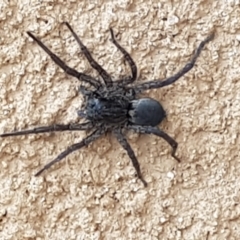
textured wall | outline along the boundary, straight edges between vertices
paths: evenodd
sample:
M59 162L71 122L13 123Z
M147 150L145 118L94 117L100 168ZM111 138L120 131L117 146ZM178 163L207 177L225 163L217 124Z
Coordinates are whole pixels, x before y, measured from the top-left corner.
M145 1L141 0L95 1L57 1L1 0L0 5L0 132L56 123L68 123L77 119L76 110L81 106L83 98L77 94L78 81L63 73L38 46L27 36L26 31L31 31L38 36L56 53L72 66L96 77L70 33L61 23L68 20L99 63L116 78L129 72L128 66L124 63L123 58L110 41L109 26L113 27L118 35L117 39L131 54L139 68L139 80L145 81L157 78L162 79L173 74L187 62L196 46L215 28L216 34L215 39L206 46L192 71L187 74L176 83L168 87L148 92L148 95L161 101L169 116L160 126L179 143L177 154L183 161L179 165L170 155L170 148L164 140L153 136L128 134L129 140L139 159L144 177L149 183L148 188L144 188L141 182L136 180L135 172L129 159L125 152L111 136L104 137L87 148L72 154L40 177L36 178L34 174L45 164L54 158L68 146L79 141L86 135L82 132L57 133L0 139L0 239L185 239L219 239L240 239L240 214L239 195L240 161L239 157L240 87L240 5L239 1L188 0L184 1L157 0Z

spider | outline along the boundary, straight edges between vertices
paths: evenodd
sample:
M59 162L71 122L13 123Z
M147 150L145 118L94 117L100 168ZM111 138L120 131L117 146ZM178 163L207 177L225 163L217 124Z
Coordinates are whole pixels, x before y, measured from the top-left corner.
M57 124L1 134L0 137L4 137L62 131L90 131L91 133L81 141L70 146L53 160L47 164L34 175L38 176L43 172L48 169L54 164L64 159L67 155L88 145L94 141L100 138L103 134L111 132L126 151L136 171L137 176L146 187L147 183L144 179L141 172L139 163L133 150L124 135L124 130L132 130L139 133L153 134L164 139L172 147L171 156L179 162L181 161L175 154L178 146L177 142L166 133L157 127L165 117L166 114L161 104L157 101L151 98L140 98L141 93L146 90L160 88L172 84L185 74L192 69L204 46L213 39L215 33L212 33L204 40L200 44L193 55L190 61L179 71L174 75L162 81L158 79L141 83L135 83L137 76L137 67L130 55L116 40L112 28L110 28L111 41L123 55L124 59L131 68L131 76L126 77L113 81L111 77L94 59L85 45L81 41L68 22L63 22L70 31L80 47L82 52L90 64L99 74L101 78L97 79L76 70L70 67L47 47L46 45L29 31L27 33L51 58L64 72L76 78L83 83L88 83L84 85L80 84L79 91L84 97L83 109L76 111L79 117L85 119L85 122L64 124Z

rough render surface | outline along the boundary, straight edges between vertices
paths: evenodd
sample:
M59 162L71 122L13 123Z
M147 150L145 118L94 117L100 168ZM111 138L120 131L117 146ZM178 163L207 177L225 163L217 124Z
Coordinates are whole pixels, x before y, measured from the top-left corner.
M148 188L144 188L141 182L135 179L135 172L127 155L114 139L109 136L104 137L87 148L73 154L40 177L34 177L34 173L68 146L79 141L86 135L82 132L49 134L1 139L0 144L0 239L185 239L240 239L240 197L239 191L240 167L239 152L240 138L238 134L240 119L240 80L240 2L236 0L223 1L201 0L172 1L166 0L143 1L139 0L97 1L53 1L1 0L0 8L0 132L54 123L67 123L76 120L76 109L80 107L83 99L76 93L79 82L63 73L49 58L26 34L27 29L38 36L56 53L72 66L89 74L97 75L90 67L70 33L61 23L66 20L70 23L98 61L115 77L130 73L121 55L109 40L109 26L113 27L121 44L131 53L139 68L139 80L146 81L157 78L162 79L173 74L187 62L196 46L215 28L216 34L215 39L207 45L193 70L173 85L157 90L149 91L148 95L161 101L168 114L167 118L160 127L180 143L177 153L182 161L179 165L170 155L170 148L163 140L153 136L129 134L129 140L137 155L145 178L149 183Z

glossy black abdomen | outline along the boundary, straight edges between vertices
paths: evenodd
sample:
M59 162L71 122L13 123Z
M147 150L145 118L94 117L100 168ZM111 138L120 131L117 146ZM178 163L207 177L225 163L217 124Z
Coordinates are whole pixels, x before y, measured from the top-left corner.
M163 108L159 102L153 99L149 98L144 98L140 99L131 101L129 113L129 121L135 125L148 126L156 126L165 118L166 114Z

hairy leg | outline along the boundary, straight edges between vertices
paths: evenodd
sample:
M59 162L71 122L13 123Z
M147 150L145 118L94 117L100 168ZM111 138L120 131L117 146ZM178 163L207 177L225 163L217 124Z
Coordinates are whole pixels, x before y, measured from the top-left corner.
M107 86L111 86L112 84L112 80L109 74L95 61L86 47L79 38L76 34L72 28L69 24L68 22L65 22L66 25L73 35L75 39L78 43L83 53L89 62L92 67L96 70L97 70L100 75L103 79L105 83Z
M72 76L78 78L76 79L81 80L88 83L97 88L101 86L101 83L97 81L93 78L92 77L85 74L77 71L66 64L55 54L49 49L36 37L30 32L28 30L27 34L43 49L51 58L63 71Z
M62 131L74 131L87 130L93 127L92 124L93 123L87 122L86 123L78 124L65 124L67 125L61 124L56 124L49 126L45 126L37 127L32 129L28 129L24 130L0 134L0 137L18 136L22 135L35 134L51 132Z
M117 42L114 36L114 33L112 28L110 28L111 40L116 47L120 50L124 57L124 58L128 63L131 69L132 75L132 77L124 79L124 80L119 81L120 83L123 82L123 85L129 84L135 81L137 77L137 67L135 63L128 52Z
M79 150L84 147L88 145L92 142L99 138L105 132L102 130L96 130L90 135L84 139L80 142L72 145L66 149L66 150L61 153L53 160L47 164L40 170L35 174L35 176L39 176L42 172L48 169L53 165L58 162L59 162L63 159L68 155L77 150Z
M143 91L149 89L160 88L171 84L175 82L181 77L191 70L205 45L214 38L214 33L211 33L206 39L202 41L196 50L191 60L179 71L174 75L162 81L158 80L155 80L140 84L135 87L136 91Z
M138 178L141 180L145 187L147 187L147 182L143 179L140 168L139 163L135 155L135 154L130 145L127 141L123 134L122 135L121 129L116 129L115 131L114 129L114 134L116 137L118 141L121 145L127 152L137 173Z
M172 138L167 134L161 130L157 127L147 126L141 126L131 125L133 126L128 126L128 129L130 129L140 133L151 134L153 134L162 138L166 141L167 141L170 146L172 147L172 151L171 156L179 162L180 162L180 160L175 154L177 149L178 143Z

